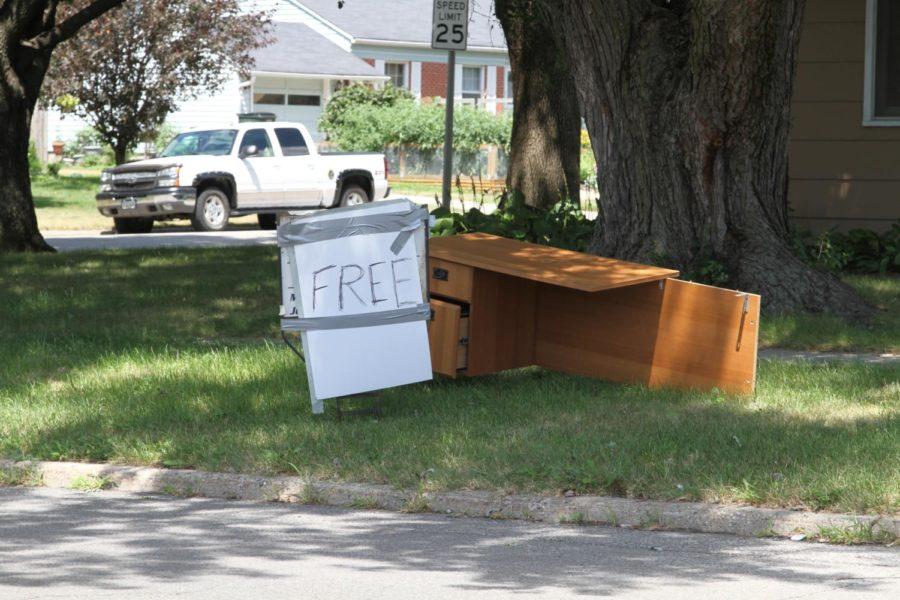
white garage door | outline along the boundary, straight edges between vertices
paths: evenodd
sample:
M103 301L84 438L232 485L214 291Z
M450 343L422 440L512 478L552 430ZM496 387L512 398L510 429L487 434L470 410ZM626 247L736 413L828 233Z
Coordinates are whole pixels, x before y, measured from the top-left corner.
M257 90L254 94L253 112L270 112L276 115L277 120L299 122L306 126L311 133L317 140L321 138L317 129L317 123L323 109L321 93L303 90L277 91Z

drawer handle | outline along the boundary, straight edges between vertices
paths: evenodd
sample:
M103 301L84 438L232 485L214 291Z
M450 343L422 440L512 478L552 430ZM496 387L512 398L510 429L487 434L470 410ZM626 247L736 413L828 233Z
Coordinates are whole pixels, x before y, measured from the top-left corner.
M438 280L443 281L448 281L449 277L449 273L447 269L439 268L433 268L433 277Z

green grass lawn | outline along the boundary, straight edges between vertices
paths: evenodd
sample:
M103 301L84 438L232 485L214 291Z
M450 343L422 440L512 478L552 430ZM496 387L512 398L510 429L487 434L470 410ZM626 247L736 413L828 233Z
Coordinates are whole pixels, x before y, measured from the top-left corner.
M66 230L87 230L110 229L113 220L100 215L95 206L95 196L99 187L99 173L85 170L73 171L64 170L60 176L39 175L32 178L32 191L40 228L45 231Z
M871 323L864 325L850 324L836 317L825 315L787 315L763 318L760 339L761 346L823 351L891 352L900 355L900 276L849 276L844 279L860 292L871 303L880 309Z
M557 493L567 490L645 498L694 499L888 514L900 510L900 368L888 366L842 365L826 366L762 361L755 397L730 397L714 392L655 392L530 368L471 380L445 380L384 391L385 417L337 423L331 410L323 417L311 416L303 368L277 340L278 270L274 248L239 248L192 251L90 252L48 256L0 257L0 457L86 460L266 473L298 473L317 477L382 482L425 489L487 489Z

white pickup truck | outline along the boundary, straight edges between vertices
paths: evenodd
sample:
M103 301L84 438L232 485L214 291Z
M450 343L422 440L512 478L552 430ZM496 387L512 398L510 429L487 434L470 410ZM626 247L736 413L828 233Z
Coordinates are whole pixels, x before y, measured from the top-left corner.
M132 162L102 172L100 191L96 197L99 213L113 218L118 233L145 233L151 231L154 221L188 217L197 231L218 231L225 228L230 216L256 214L261 227L274 230L278 211L328 208L355 205L386 197L390 192L387 180L387 161L382 153L321 153L305 127L297 122L253 122L230 128L185 132L175 137L158 158Z

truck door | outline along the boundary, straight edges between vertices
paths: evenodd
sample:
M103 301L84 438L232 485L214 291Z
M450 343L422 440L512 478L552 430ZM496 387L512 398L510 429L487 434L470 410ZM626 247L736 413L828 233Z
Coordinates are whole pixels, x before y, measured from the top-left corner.
M300 129L293 127L275 127L275 134L281 149L285 191L284 198L285 204L292 206L320 206L322 193L321 184L321 173L316 169L319 162L318 157L310 155L309 147Z
M245 185L240 186L238 195L239 208L249 208L261 206L270 206L280 204L284 190L284 186L281 159L275 155L275 150L269 135L264 128L246 130L241 140L238 153L238 157L242 164L247 179ZM255 147L255 153L249 153Z

